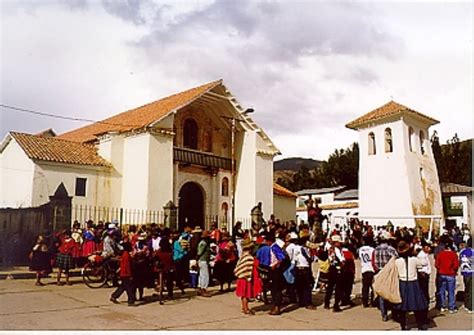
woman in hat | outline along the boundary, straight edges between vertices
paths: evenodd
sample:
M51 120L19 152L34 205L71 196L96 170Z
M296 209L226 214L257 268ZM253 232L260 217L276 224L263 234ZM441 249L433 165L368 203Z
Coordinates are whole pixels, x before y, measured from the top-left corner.
M399 278L399 284L400 294L402 302L393 308L398 311L398 317L400 324L402 330L408 330L407 324L406 313L412 311L414 312L417 324L419 330L426 330L427 328L426 321L428 308L427 301L421 289L420 288L417 276L417 269L426 266L426 261L422 259L417 258L410 244L403 240L398 243L397 248L399 256L395 263L397 267Z
M44 286L45 284L41 282L41 277L46 275L52 272L51 265L51 255L48 250L48 247L45 242L43 235L38 235L36 242L30 254L30 265L29 269L36 272L36 286Z
M74 261L72 256L74 252L77 247L76 242L72 239L70 230L66 230L63 234L59 248L59 252L56 259L56 264L58 268L57 283L60 286L64 284L61 281L61 275L64 270L67 285L73 285L69 280L69 270L74 268Z
M262 285L259 277L258 276L256 260L251 253L253 249L253 242L249 239L242 241L242 255L239 259L235 268L234 273L237 278L237 282L236 295L241 298L242 308L242 312L245 314L253 315L256 313L251 309L250 309L248 304L250 299L256 298L258 294L260 294L262 289Z
M149 288L153 287L153 276L150 258L151 253L147 246L147 234L143 231L138 237L137 243L133 246L134 248L132 255L134 263L134 283L138 291L138 301L144 301L144 288L149 286Z
M220 292L224 291L223 287L226 282L228 286L229 291L234 277L233 272L236 262L235 246L233 242L229 240L229 233L223 233L221 239L222 237L222 242L218 246L218 252L215 261L213 276L217 279L220 285Z

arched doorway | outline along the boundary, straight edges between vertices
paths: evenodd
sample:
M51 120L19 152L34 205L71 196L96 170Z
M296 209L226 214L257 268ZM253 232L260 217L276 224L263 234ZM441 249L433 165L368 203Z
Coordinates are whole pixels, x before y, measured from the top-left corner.
M179 224L179 230L182 231L187 224L192 228L199 226L204 229L204 196L200 186L193 182L188 182L182 186L179 192L179 206L178 210L179 214L178 216Z

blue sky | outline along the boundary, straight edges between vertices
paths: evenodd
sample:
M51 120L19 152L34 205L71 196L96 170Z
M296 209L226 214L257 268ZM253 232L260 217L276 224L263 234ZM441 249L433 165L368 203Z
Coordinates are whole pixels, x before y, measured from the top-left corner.
M393 99L442 122L435 127L443 143L457 132L461 139L472 138L472 3L415 2L227 1L3 1L0 5L1 48L0 65L0 103L49 113L98 120L147 103L173 93L221 78L243 106L255 108L253 118L263 127L283 153L280 158L298 156L325 159L337 148L345 148L357 139L357 133L344 127L347 122ZM84 123L57 120L0 109L0 137L10 130L35 132L51 127L59 133L82 126Z

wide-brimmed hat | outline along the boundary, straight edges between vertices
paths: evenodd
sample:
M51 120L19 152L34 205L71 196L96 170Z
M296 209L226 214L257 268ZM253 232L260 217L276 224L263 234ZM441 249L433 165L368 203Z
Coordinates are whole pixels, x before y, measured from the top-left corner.
M146 233L142 233L138 236L138 240L141 240L142 241L146 239L147 238L147 234Z
M203 232L200 226L195 226L195 227L192 231L192 233L199 233Z
M381 239L383 240L387 240L392 239L392 235L389 233L391 232L385 231L384 230L380 236Z
M403 240L399 242L397 246L397 250L399 254L403 254L410 250L410 244Z
M296 240L298 239L298 235L294 232L292 232L288 234L289 240Z
M301 239L306 238L310 236L310 234L308 230L302 230L299 232L299 236Z
M331 241L334 242L338 242L342 243L342 240L340 235L334 235L331 237Z
M241 245L242 249L249 249L253 247L253 241L250 239L244 239L246 240L242 241Z

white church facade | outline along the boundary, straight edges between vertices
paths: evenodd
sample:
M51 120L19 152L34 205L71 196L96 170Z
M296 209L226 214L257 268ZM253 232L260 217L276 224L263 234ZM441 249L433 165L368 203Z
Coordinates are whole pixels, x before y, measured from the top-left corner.
M52 133L34 135L10 132L0 145L0 208L34 207L46 203L61 182L72 197L73 205L129 208L146 211L160 211L170 200L179 207L179 228L186 224L204 226L204 216L215 215L231 220L233 194L235 203L235 218L248 218L251 210L258 202L262 203L265 217L273 213L273 158L280 153L264 131L250 117L220 80L218 80L159 100L114 116L99 122L56 136Z
M420 227L428 230L430 226L442 227L443 214L442 199L436 165L431 148L429 131L429 127L440 122L395 102L390 102L348 123L346 127L357 130L359 134L359 218L376 226L386 225L389 220L394 226Z

